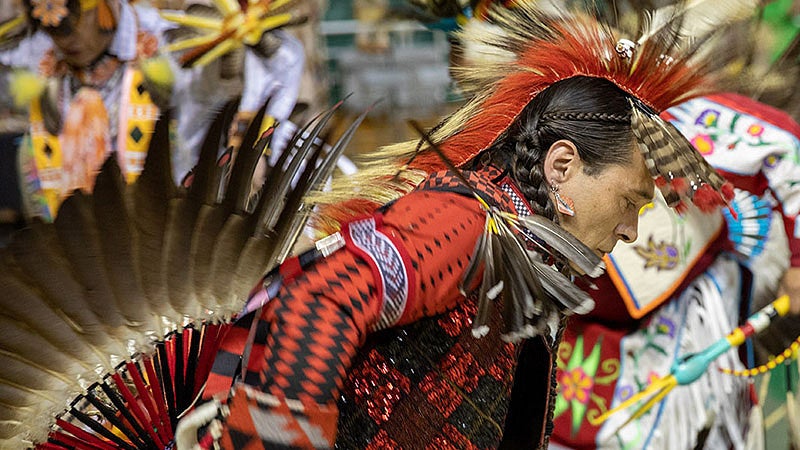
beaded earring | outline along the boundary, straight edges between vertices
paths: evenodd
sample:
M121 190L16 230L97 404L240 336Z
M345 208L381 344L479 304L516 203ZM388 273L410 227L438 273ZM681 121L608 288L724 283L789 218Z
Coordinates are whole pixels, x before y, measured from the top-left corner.
M569 197L565 195L560 193L557 185L551 186L551 191L554 195L556 202L557 210L563 214L569 216L575 216L574 205L573 200Z

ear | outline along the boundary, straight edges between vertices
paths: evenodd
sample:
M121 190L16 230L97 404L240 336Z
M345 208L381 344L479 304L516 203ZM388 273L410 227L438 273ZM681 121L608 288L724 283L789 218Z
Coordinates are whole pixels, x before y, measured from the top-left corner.
M578 153L577 148L573 142L562 139L553 143L549 149L545 158L543 168L545 177L549 185L557 185L562 184L581 168L582 162Z

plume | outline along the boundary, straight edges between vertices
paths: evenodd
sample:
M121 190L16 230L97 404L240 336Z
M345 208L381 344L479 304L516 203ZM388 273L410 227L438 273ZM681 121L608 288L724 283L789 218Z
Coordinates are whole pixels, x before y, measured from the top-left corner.
M732 200L734 196L733 186L724 179L691 145L672 124L665 121L640 102L633 100L632 111L632 128L645 162L669 206L678 208L680 213L682 201L693 202L702 212L710 212Z
M760 2L756 0L733 0L720 3L713 0L683 0L645 14L638 43L642 44L647 40L668 34L684 39L698 39L713 33L731 24L743 21L751 17L758 9Z
M518 216L516 219L522 227L526 229L563 257L578 267L582 273L594 278L601 276L605 269L605 265L601 258L585 245L572 235L551 221L540 216L532 215L530 216Z
M732 40L724 39L724 32L740 24L742 19L758 9L754 0L739 0L723 4L710 0L680 1L671 9L650 17L637 7L644 2L622 2L634 6L627 9L636 12L634 20L621 16L610 2L515 2L512 6L495 4L452 35L465 51L460 64L452 68L455 81L468 101L434 127L430 137L456 167L463 167L492 145L513 123L530 100L555 82L579 75L608 79L653 112L640 116L642 120L655 121L658 113L693 97L718 90L724 81L729 81L733 62L743 52ZM375 202L384 202L408 192L417 183L420 172L430 173L443 169L445 165L427 144L414 140L387 146L368 156L358 179L335 183L327 198L337 201L356 196ZM691 195L685 200L707 201L709 208L726 202L731 192L714 192L717 183L713 182L699 196ZM707 170L707 163L691 155L679 162L689 164L684 170L691 180L696 180L695 171L703 177L714 178ZM672 139L664 141L674 153L696 153L688 144L672 145ZM628 54L617 46L628 38L632 47ZM347 212L340 208L328 214L347 217ZM661 123L655 123L652 130L664 134Z

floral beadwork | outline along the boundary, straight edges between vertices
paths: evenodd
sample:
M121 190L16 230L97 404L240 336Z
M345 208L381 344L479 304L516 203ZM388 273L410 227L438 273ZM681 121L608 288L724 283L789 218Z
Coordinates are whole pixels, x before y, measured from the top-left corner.
M31 12L31 16L40 22L42 26L49 27L57 27L61 22L69 13L66 4L66 0L32 0L31 3L32 8Z
M649 268L654 267L658 270L671 270L677 267L681 259L680 253L677 247L673 244L662 241L656 245L652 235L649 238L646 246L642 245L635 247L635 251L640 257L644 259L645 264L644 268Z
M706 109L699 115L695 122L696 125L702 125L706 127L715 127L719 118L720 114L719 110L711 109Z
M588 376L582 367L577 367L571 370L563 372L559 378L559 383L562 389L562 394L565 400L570 401L575 400L583 404L588 403L589 399L594 383L591 377Z
M701 154L706 155L713 153L714 149L714 143L713 139L709 136L704 134L700 134L691 139L691 143Z
M573 434L577 433L585 419L591 424L592 420L607 410L608 406L603 398L594 392L596 386L609 386L616 382L619 375L620 362L617 358L605 359L601 358L602 339L597 340L588 355L584 355L584 340L582 335L575 340L574 349L566 340L561 343L558 353L558 381L560 394L557 398L554 413L554 419L571 410L571 429Z
M756 123L754 123L748 127L747 132L750 135L755 137L759 137L764 133L765 129L763 125Z

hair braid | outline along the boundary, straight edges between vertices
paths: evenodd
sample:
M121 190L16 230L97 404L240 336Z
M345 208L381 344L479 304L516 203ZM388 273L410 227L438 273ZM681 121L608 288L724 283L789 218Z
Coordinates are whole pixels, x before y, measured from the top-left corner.
M518 186L524 195L529 201L536 214L552 220L557 221L555 210L549 195L549 188L543 172L543 161L545 154L539 142L539 130L535 128L520 135L515 143L513 171L515 179L519 181Z
M572 142L575 146L583 164L583 172L591 177L611 165L628 163L636 150L634 137L631 128L631 105L626 94L610 81L600 78L577 76L557 82L540 92L523 110L515 122L490 148L492 161L509 167L522 193L529 201L535 213L555 221L558 217L555 206L550 197L550 188L544 173L544 160L552 144L562 139Z
M546 113L542 115L542 120L555 120L578 121L593 121L619 123L630 123L631 119L631 114L617 114L602 112L555 112L553 113Z

